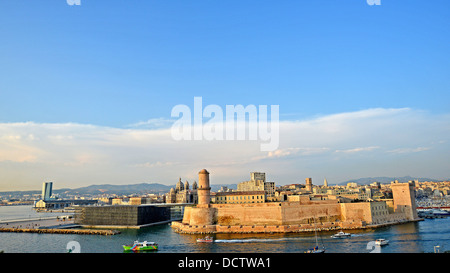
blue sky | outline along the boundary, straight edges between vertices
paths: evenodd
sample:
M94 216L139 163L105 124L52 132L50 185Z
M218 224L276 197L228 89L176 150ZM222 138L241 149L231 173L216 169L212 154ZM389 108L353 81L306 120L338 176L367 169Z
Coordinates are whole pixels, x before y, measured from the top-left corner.
M448 125L450 93L450 2L446 0L381 0L381 6L369 6L365 0L241 1L113 1L81 0L81 6L68 6L65 0L44 1L2 0L0 6L0 123L8 125L29 122L36 124L75 124L122 129L153 119L169 119L171 110L177 104L193 105L193 96L202 96L204 104L280 105L280 121L296 121L313 120L345 113L363 113L369 109L407 109L410 118L415 115ZM4 154L0 159L0 169L33 170L40 164L47 166L47 175L36 174L36 181L65 177L51 174L61 170L40 160L41 156L27 157L35 160L16 160L11 154L17 154L13 147L22 147L23 143L13 145L4 141L15 134L5 129L3 141ZM445 131L434 140L417 139L410 147L396 147L389 141L387 150L424 148L431 141L445 143ZM398 173L380 168L379 175L414 175L414 164L424 164L418 161L405 163L410 167ZM380 144L363 143L359 146L344 145L333 150L365 148L384 147ZM14 181L12 188L30 178L12 173L3 180ZM164 176L145 171L131 182L138 182ZM435 177L450 177L449 172L443 168L425 173ZM352 175L335 174L336 180L375 174L362 172ZM320 172L318 162L316 167L298 174L300 182L311 173ZM21 130L22 136L39 135L33 129ZM194 179L196 170L208 167L195 165L189 178ZM445 159L445 154L430 154L429 158ZM247 169L243 178L234 176L220 180L247 179ZM89 183L108 181L95 176ZM159 161L149 163L143 159L140 164L166 164ZM378 155L373 161L381 164L384 159ZM291 152L300 146L283 147ZM447 146L435 150L449 151ZM317 174L321 181L325 174ZM64 153L60 148L53 153ZM420 126L412 123L411 128Z

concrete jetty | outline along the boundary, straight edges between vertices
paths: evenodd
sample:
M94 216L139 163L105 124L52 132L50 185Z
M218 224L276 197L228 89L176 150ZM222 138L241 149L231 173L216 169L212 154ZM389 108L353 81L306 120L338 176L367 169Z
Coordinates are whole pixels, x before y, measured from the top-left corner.
M33 233L61 234L69 234L92 235L113 235L121 233L117 230L105 229L80 229L81 226L74 224L73 219L62 219L55 217L49 217L45 218L20 219L0 221L0 232Z

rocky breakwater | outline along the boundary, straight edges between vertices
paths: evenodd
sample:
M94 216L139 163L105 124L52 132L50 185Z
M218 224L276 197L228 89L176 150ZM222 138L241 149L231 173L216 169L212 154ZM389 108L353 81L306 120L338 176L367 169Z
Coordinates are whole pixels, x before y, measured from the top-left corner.
M56 229L36 228L0 228L0 232L5 232L28 233L36 233L59 234L69 234L90 235L115 235L120 233L121 232L116 230L84 229Z

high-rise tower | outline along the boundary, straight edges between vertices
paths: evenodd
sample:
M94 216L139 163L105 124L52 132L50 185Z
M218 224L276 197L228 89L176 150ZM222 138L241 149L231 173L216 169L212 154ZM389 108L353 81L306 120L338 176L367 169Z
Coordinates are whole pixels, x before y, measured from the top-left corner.
M52 195L52 182L45 182L43 183L42 192L42 198L44 201L49 200Z

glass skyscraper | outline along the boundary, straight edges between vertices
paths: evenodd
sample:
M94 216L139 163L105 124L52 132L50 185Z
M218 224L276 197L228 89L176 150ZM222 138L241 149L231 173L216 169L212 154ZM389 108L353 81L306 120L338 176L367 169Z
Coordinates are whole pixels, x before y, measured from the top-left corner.
M43 183L42 194L42 198L45 202L45 200L49 200L52 195L52 182L45 182Z

